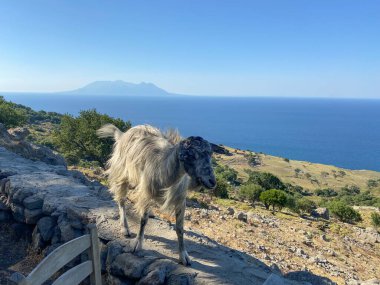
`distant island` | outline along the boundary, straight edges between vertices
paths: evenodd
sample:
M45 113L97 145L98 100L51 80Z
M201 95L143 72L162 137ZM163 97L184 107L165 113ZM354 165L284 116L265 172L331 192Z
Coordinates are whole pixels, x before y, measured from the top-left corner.
M151 83L142 82L138 84L131 83L120 80L113 81L96 81L78 89L58 93L62 94L83 95L103 95L142 96L148 96L152 97L163 96L175 95L164 90Z

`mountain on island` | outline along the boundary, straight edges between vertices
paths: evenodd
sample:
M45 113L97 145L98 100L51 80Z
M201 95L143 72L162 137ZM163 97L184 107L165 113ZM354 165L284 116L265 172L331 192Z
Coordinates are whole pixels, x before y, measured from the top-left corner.
M150 83L142 82L138 84L131 83L120 80L114 81L96 81L78 89L67 91L62 93L68 94L83 95L112 95L135 96L148 96L152 97L161 96L174 95Z

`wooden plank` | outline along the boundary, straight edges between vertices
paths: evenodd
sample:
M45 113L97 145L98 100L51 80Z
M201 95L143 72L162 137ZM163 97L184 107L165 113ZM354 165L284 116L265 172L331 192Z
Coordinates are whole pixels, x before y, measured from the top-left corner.
M89 252L89 256L93 263L93 269L90 278L91 285L100 285L102 284L101 277L101 264L100 260L99 243L96 225L92 224L91 223L88 227L90 232L91 244L91 246Z
M39 285L48 279L55 273L74 258L86 250L91 247L91 240L90 235L84 235L68 242L62 245L56 249L44 259L39 264L26 278L19 283L19 285Z
M93 267L92 261L86 261L72 268L60 276L52 285L76 285L78 284L91 274Z

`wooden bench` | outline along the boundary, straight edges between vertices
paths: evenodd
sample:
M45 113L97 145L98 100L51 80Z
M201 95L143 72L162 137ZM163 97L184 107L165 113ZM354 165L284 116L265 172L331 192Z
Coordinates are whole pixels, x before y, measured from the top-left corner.
M19 285L41 285L61 269L69 262L85 251L88 251L89 256L89 260L82 263L70 269L64 273L54 281L53 285L76 285L83 281L86 277L90 276L91 285L101 285L101 274L100 255L99 251L97 230L95 225L89 225L88 227L90 233L72 240L60 246L43 259L31 273L26 277L19 273L16 273L11 276L12 281Z

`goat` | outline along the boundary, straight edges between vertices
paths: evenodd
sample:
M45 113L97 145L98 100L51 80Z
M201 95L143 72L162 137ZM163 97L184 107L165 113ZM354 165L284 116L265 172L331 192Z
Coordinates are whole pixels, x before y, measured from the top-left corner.
M133 190L137 198L134 207L141 218L139 232L133 244L133 251L137 251L142 248L144 236L144 230L148 220L148 215L150 208L155 202L161 205L161 209L175 214L176 220L176 230L179 246L179 257L181 264L190 265L190 259L185 247L183 237L183 228L187 189L204 187L211 189L215 188L216 181L211 162L212 149L209 142L198 136L192 136L182 140L177 131L172 130L164 133L158 129L148 125L135 126L124 133L112 124L106 124L96 132L100 138L113 137L115 142L112 154L107 164L107 171L110 188L119 207L120 221L123 235L130 236L126 213L126 195L129 190Z

